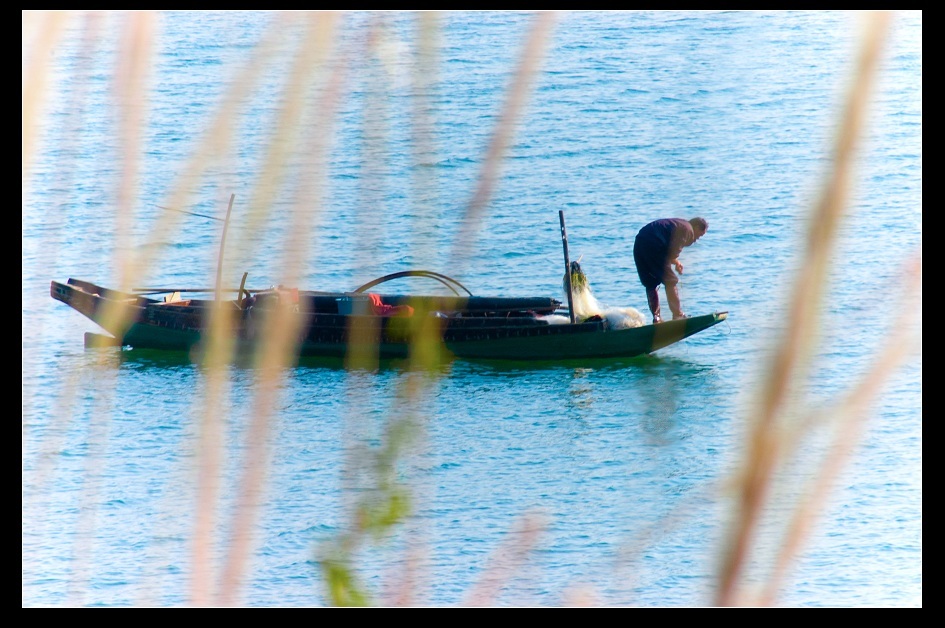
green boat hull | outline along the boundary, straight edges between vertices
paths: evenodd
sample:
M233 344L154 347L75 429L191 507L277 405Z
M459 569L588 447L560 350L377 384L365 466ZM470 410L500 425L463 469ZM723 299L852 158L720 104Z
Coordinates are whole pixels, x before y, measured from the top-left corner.
M472 297L477 310L444 312L419 310L414 318L339 313L339 309L320 311L336 301L320 292L317 297L303 298L301 307L297 306L300 333L296 347L297 355L305 357L344 357L355 354L367 358L407 358L413 348L417 321L431 324L437 350L445 357L494 360L545 361L608 358L630 358L655 352L718 324L728 317L725 311L638 327L613 329L605 320L570 324L551 324L535 314L531 307L552 307L555 301L541 298L508 299ZM202 347L211 300L166 303L137 295L109 290L84 281L70 280L65 284L51 281L50 294L92 320L112 335L114 342L98 336L88 346L116 344L138 348L188 352ZM234 311L234 333L239 350L254 351L264 334L255 326L261 312L242 308L238 300L224 302Z

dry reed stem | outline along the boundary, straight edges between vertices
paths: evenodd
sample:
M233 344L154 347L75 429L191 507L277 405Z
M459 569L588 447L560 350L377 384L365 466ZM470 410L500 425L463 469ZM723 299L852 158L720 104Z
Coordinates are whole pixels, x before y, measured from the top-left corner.
M417 62L413 64L412 83L413 102L411 132L414 159L413 192L413 202L417 228L413 230L415 236L410 248L418 260L432 259L434 255L431 238L418 238L424 227L431 228L436 225L435 212L437 194L434 170L428 166L437 162L434 146L436 124L432 90L438 79L440 32L440 21L437 12L420 11L417 17Z
M116 194L115 222L116 246L110 267L118 269L120 290L130 287L137 278L130 253L133 249L131 238L135 200L138 194L138 174L141 162L141 136L147 113L144 103L150 102L147 80L154 49L155 15L152 11L132 11L125 14L126 27L122 29L123 38L119 43L119 65L114 77L115 104L119 120L117 127L121 163ZM117 301L108 303L104 309L102 326L106 329L128 329L130 310ZM108 404L101 404L93 414L93 420L99 420L107 424L114 408ZM106 450L107 431L103 431L98 453L89 454L91 459L95 459ZM99 358L102 367L114 357L100 353ZM91 505L99 502L93 494L83 502ZM109 403L113 405L115 391L109 388ZM94 478L97 474L85 474Z
M552 14L542 13L537 16L532 26L531 34L524 48L520 64L514 76L505 107L498 123L472 200L468 206L453 248L454 260L462 261L472 240L474 227L483 221L483 210L491 196L502 160L537 70L538 62L543 58L545 44L552 22ZM441 358L439 350L443 327L435 319L429 318L414 326L408 364L411 370L433 375ZM422 415L416 401L424 389L436 380L432 378L406 378L400 396L406 400L406 417L414 417L413 424L422 425ZM499 578L508 577L510 570L519 564L502 563L473 596L480 601L492 593L488 587L497 583ZM423 114L426 101L420 100L417 105L415 122L426 122ZM421 45L421 65L432 57L431 47ZM424 96L427 83L418 82L416 93ZM417 154L421 159L428 142L418 143ZM421 140L428 131L427 126L415 130ZM426 24L422 33L433 34L432 25ZM393 447L393 458L399 457L401 448ZM407 574L405 580L415 580L415 574ZM407 599L401 586L400 600ZM387 463L393 465L394 459Z
M342 606L365 605L369 603L367 593L354 570L353 555L363 545L368 532L364 514L385 497L375 455L363 440L369 429L369 401L374 391L366 376L379 368L377 348L380 328L354 316L348 322L348 344L344 362L347 373L345 380L345 403L347 410L344 421L345 443L342 473L342 507L345 524L336 539L327 543L319 557L331 603ZM358 199L355 209L355 255L361 266L370 267L378 242L374 226L379 222L375 212L383 212L383 194L373 195L368 184L383 180L387 128L385 94L380 92L385 83L377 76L369 74L366 85L363 125L363 176L359 178ZM379 71L380 47L386 25L383 18L375 17L368 22L365 38L349 55L363 59L368 71Z
M121 46L115 78L116 105L121 157L116 198L116 228L119 281L120 289L131 287L137 279L132 268L121 257L124 252L133 250L131 229L138 192L138 184L142 158L142 136L148 115L150 66L154 55L155 15L149 11L132 11L127 14L127 27L123 29Z
M651 523L640 527L629 539L621 544L614 560L614 573L620 575L622 571L631 573L623 583L625 590L632 590L638 579L634 570L645 556L645 550L692 520L692 514L699 500L707 502L713 499L719 490L714 481L689 491L667 512ZM581 589L586 593L592 593L591 589L585 587Z
M22 17L24 32L24 40L30 39L29 52L25 54L21 92L22 119L21 124L22 143L21 148L23 199L27 198L27 175L32 164L33 153L37 143L36 136L38 121L44 111L47 81L52 57L61 39L69 13L62 11L24 11Z
M31 533L43 535L50 525L48 514L53 510L48 484L65 441L66 434L76 410L76 401L80 388L80 372L68 372L59 402L55 404L48 431L51 435L43 441L36 467L35 478L32 491L24 491L22 508L24 525L29 527ZM80 584L84 581L89 559L92 555L95 508L87 508L82 511L76 527L76 538L73 555L75 567L68 583L67 597L73 605L80 605L83 588ZM97 485L94 480L99 476L94 470L102 468L95 465L98 457L88 456L85 463L87 481L82 485L84 499L93 499L97 492ZM93 435L102 433L96 429L102 422L94 420L89 424ZM88 439L94 449L100 438L93 437Z
M74 567L70 577L67 598L73 601L73 605L81 605L81 595L88 590L89 566L94 556L95 533L98 511L97 506L100 502L100 492L111 419L115 406L114 384L116 375L114 368L108 368L112 360L107 356L97 356L96 373L110 378L109 385L102 386L104 393L103 397L95 399L89 424L87 440L89 445L88 454L83 461L83 476L82 494L78 503L88 506L80 510L76 527L73 560Z
M189 599L192 606L209 606L214 600L213 554L215 545L214 532L218 528L216 513L224 433L222 421L228 407L228 379L225 369L234 351L233 340L227 333L233 313L222 307L212 309L208 345L203 359L207 367L203 411L200 420L196 464L197 485L195 497L195 510ZM204 138L197 142L196 149L171 193L168 207L178 209L184 205L196 178L213 160L214 156L226 152L237 111L262 72L262 64L272 53L276 28L274 24L257 48L259 52L233 82ZM168 211L159 215L151 241L160 241L161 234L169 233L179 217L179 212ZM224 260L218 274L225 277L227 265Z
M287 103L277 108L268 146L261 160L260 170L251 189L251 197L244 207L247 212L236 250L240 254L259 249L258 234L265 232L266 224L276 205L277 192L284 181L293 152L298 146L298 125L304 113L300 103L291 104ZM277 13L270 30L267 34L265 45L273 54L276 48L285 44L285 32L304 12ZM295 62L283 89L287 93L308 84L310 68L305 68L298 55L314 54L309 46L310 42L300 44L306 53L296 52ZM254 78L263 70L258 60L255 64ZM293 94L290 99L298 102L298 96ZM305 19L307 23L314 16L308 15Z
M729 530L728 546L724 550L716 602L720 606L741 605L743 601L739 585L778 466L783 459L783 447L780 438L782 418L789 413L788 390L805 375L805 365L818 330L818 315L837 228L844 212L857 143L861 136L869 96L890 18L889 13L870 13L868 17L860 55L844 109L841 113L832 166L823 185L822 194L812 212L804 261L798 273L789 307L788 325L760 388L757 414L751 427L745 468L739 480L737 518Z
M124 281L128 281L130 227L137 182L136 172L140 151L140 128L143 120L140 114L139 103L147 101L146 68L153 50L152 38L154 15L150 12L131 12L127 17L130 27L124 30L125 38L120 42L119 57L126 63L114 77L116 103L124 123L118 125L118 143L121 148L124 167L119 176L115 217L117 244L111 266L118 269ZM84 476L87 480L82 501L86 504L98 504L99 479L103 468L111 414L114 409L115 388L103 386L106 397L98 400L92 413L89 441L90 449ZM87 564L93 554L91 550L97 509L92 507L83 510L77 525L78 553L70 597L78 595L87 585ZM102 315L102 327L109 329L125 329L130 322L128 318L129 310L117 302L107 304ZM113 362L113 356L99 353L96 364L105 372L111 371L105 367Z
M230 553L217 592L213 593L212 552L214 541L216 496L218 491L222 440L221 420L228 408L226 386L228 382L226 368L233 356L235 338L232 334L232 318L237 314L231 306L214 308L210 328L210 339L204 358L207 368L207 396L201 426L201 446L198 450L198 469L197 514L195 520L193 570L190 599L193 606L206 606L221 598L224 605L232 604L238 592L250 535L244 529L252 522L254 510L238 514L233 529L235 552ZM195 167L198 160L204 168L212 155L223 154L229 144L234 119L240 106L261 74L263 65L272 55L286 22L283 16L273 22L248 64L234 82L207 136L198 144L196 153L190 165ZM256 504L256 486L261 476L252 465L259 463L260 452L252 447L243 480L242 503ZM264 433L273 400L270 395L262 393L254 404L252 434ZM179 187L173 196L183 199L187 189L186 184ZM227 276L228 258L224 257L221 261L221 276ZM273 349L285 347L284 342L274 341ZM291 82L289 91L298 89L298 82ZM266 336L268 328L264 324L259 334ZM297 103L291 113L298 114L299 108ZM238 246L237 251L246 251L246 246ZM294 96L287 101L298 101L300 97ZM274 325L280 325L282 321L268 321ZM304 79L304 75L294 75L297 80ZM263 422L263 427L256 426L255 421Z
M428 166L437 162L434 148L435 132L435 116L432 91L437 82L437 70L440 60L439 49L441 24L437 13L421 11L417 15L417 55L411 78L413 99L411 134L414 153L413 202L416 219L414 233L419 234L435 225L437 191L434 170ZM428 448L427 429L430 418L425 396L437 383L436 370L440 362L439 349L443 331L437 326L425 325L416 331L410 351L409 371L399 390L399 395L406 414L416 427L414 441L410 444L415 456L421 456ZM427 519L415 523L408 533L406 554L402 571L391 576L393 593L388 596L394 606L410 606L417 603L418 592L426 589L424 576L428 565L428 543L429 533ZM417 259L425 260L434 258L431 239L416 236L410 247ZM421 487L414 486L415 503L421 504L433 499L432 495L424 494Z
M774 568L761 594L758 605L771 605L775 603L788 569L802 548L818 515L823 509L830 489L861 440L868 417L867 413L878 395L892 375L917 348L918 340L915 336L917 312L910 308L901 308L883 347L874 357L872 367L830 412L825 413L821 420L834 419L840 423L819 472L814 475L813 485L796 507L784 541L780 546ZM921 255L918 251L908 262L903 273L905 287L903 297L897 302L908 302L921 291Z
M23 147L24 163L23 203L29 196L26 183L28 178L25 174L29 166L27 154L32 154L34 115L42 106L36 103L43 98L34 92L42 92L45 82L50 63L39 63L32 59L24 70L25 83L30 83L29 89L24 85L23 109L24 131ZM68 153L74 149L86 108L88 78L91 72L89 65L79 63L76 69L76 89L70 93L67 109L73 113L68 119L62 141L63 152ZM65 211L55 211L49 218L49 227L42 235L38 249L44 253L39 260L39 267L34 270L35 275L41 277L51 276L56 261L59 248L56 243L68 218ZM79 59L90 59L99 39L101 24L101 15L95 12L85 15L87 27L81 30L83 34ZM67 161L63 164L57 164L56 172L58 189L68 189L75 184L75 161ZM46 36L58 37L61 27L48 25L46 20L40 20L33 15L23 21L32 24ZM57 414L71 408L75 402L76 389L72 386L66 386ZM34 336L40 338L45 336L44 317L37 317L33 322ZM29 416L31 400L23 397L23 416ZM25 361L27 353L25 347L20 361ZM45 473L40 473L41 479L46 477ZM66 16L60 16L58 22ZM50 53L43 52L42 57ZM27 12L23 15L35 13Z
M450 267L461 269L466 261L478 228L485 218L484 210L491 197L506 151L522 113L540 63L545 55L547 41L556 16L551 12L540 12L535 17L527 40L523 49L518 67L507 90L508 94L484 159L476 190L467 206L454 244Z
M435 85L440 23L435 12L419 12L417 16L416 57L411 67L412 121L411 130L414 162L412 182L414 189L413 200L416 227L414 233L420 233L434 224L433 200L436 182L430 164L434 163L434 122L431 89ZM441 360L439 349L443 331L430 316L419 321L411 320L412 338L405 376L399 380L395 400L398 406L391 414L392 418L388 433L400 433L406 442L390 444L389 451L391 458L385 463L392 469L406 448L415 456L426 446L426 428L429 417L422 399L437 383L437 369ZM416 603L428 557L425 534L419 528L409 530L403 566L388 576L389 603L395 606L410 606ZM429 239L416 238L410 248L418 259L433 258ZM386 471L383 467L377 470L380 475ZM418 497L414 497L415 504L423 500ZM413 494L417 496L417 487L413 487Z
M280 304L265 321L257 359L260 378L258 392L253 403L242 477L238 486L239 493L231 528L231 540L219 592L220 605L227 606L237 603L252 545L254 528L269 462L270 421L277 403L286 368L294 360L301 328L301 318L296 305ZM288 131L301 125L310 80L315 71L324 68L333 45L335 25L335 13L314 12L305 14L307 20L303 43L287 85L280 125L285 133L286 145L269 155L280 162L288 157L296 146L288 141L296 136ZM310 168L311 184L303 187L293 214L293 227L302 236L287 249L281 272L291 286L298 281L302 264L307 257L311 212L309 191L323 177L327 140L315 143L315 154L304 151L318 168ZM330 90L319 104L333 108L337 101L337 92ZM285 167L281 164L270 164L274 172ZM318 112L332 118L334 111Z
M414 544L405 551L404 564L392 566L386 580L391 583L391 591L384 598L390 601L384 606L397 607L410 607L419 605L416 593L425 589L422 576L428 560L425 544Z
M387 432L398 438L387 438L391 443L388 448L392 458L385 463L393 471L398 459L405 450L415 457L421 457L428 446L428 432L430 399L442 373L438 369L441 360L425 362L417 354L425 355L424 343L438 343L440 338L431 338L421 334L414 338L407 371L400 380L395 399L397 405L392 413L395 418ZM419 591L425 590L418 585L423 582L428 555L425 517L420 523L425 525L411 528L408 532L403 568L392 586L394 605L402 606L415 604ZM422 503L422 497L417 496L418 488L413 486L414 504ZM418 507L414 507L409 514L413 514Z
M213 564L214 532L217 528L216 513L223 442L222 419L228 408L227 378L225 369L234 351L233 340L228 333L233 312L222 307L215 307L211 321L209 343L203 358L207 367L205 402L199 426L200 430L196 464L197 480L190 587L190 603L194 606L208 606L215 601ZM282 20L275 20L263 37L250 61L237 76L224 96L217 113L206 134L196 145L195 153L186 164L167 204L173 210L185 205L194 183L213 161L215 156L225 154L230 141L237 112L262 74L262 69L275 50L275 43L282 34ZM180 213L169 211L159 214L151 241L158 241L171 231ZM225 256L220 262L219 275L225 278L228 266ZM246 250L238 246L237 251Z
M368 597L353 571L352 553L363 545L367 533L382 534L410 511L405 511L394 519L373 520L377 513L396 508L411 497L395 483L393 471L406 450L414 452L424 439L426 418L419 400L435 381L435 369L440 363L439 344L442 333L435 319L417 316L409 320L412 336L405 377L399 380L395 409L391 411L382 445L376 452L358 443L358 438L346 439L353 443L346 448L343 483L352 499L344 505L349 521L347 529L326 552L326 575L333 603L346 605L367 603ZM365 151L362 160L365 165L358 207L357 254L366 267L370 265L380 235L375 228L379 218L367 212L383 206L383 198L371 183L383 180L386 161L387 107L384 75L379 73L387 27L384 19L373 19L369 25L364 58L374 61L370 66L368 97L365 110L371 112L364 120ZM433 154L430 95L436 51L434 45L438 24L432 16L421 13L419 17L418 51L412 88L415 173L413 180L417 199L426 197L418 191L432 189L433 173L425 166ZM368 433L366 403L371 391L362 388L364 373L378 369L377 341L380 331L377 327L360 325L353 319L349 328L350 339L345 364L349 370L347 428L353 434ZM401 606L413 603L425 552L420 542L407 550L406 566L399 573L389 577L388 596ZM432 215L418 207L418 223ZM371 488L366 492L358 491L365 485Z
M49 73L67 21L73 15L65 12L31 12L24 12L24 31L31 30L28 36L32 41L23 72L22 114L23 200L28 198L27 174L30 170L36 139L36 126L44 108ZM107 395L97 401L96 410L106 410L101 413L93 411L89 427L90 454L84 461L86 483L81 487L84 503L95 504L103 462L101 454L108 431L107 411L114 397ZM78 604L87 579L88 565L93 552L93 536L96 520L96 508L86 508L81 511L76 527L76 539L74 547L74 568L67 584L67 598ZM52 434L63 433L76 401L77 393L77 378L69 378L54 417ZM36 498L40 500L50 471L51 455L60 448L55 444L62 441L52 437L41 455L36 493L24 497L24 514ZM44 237L43 250L55 251L55 247L45 244L53 238L61 224L60 220ZM108 357L96 356L96 364L102 366ZM86 51L91 47L92 38L87 36L84 40ZM81 94L73 93L73 104L78 103ZM27 416L28 408L24 399L23 416ZM78 106L72 110L82 111Z
M365 498L360 498L363 478L370 478L371 452L358 437L368 432L368 401L371 397L372 389L365 380L365 374L378 369L378 356L375 347L379 339L380 330L353 317L348 322L349 338L345 363L347 374L345 381L346 414L345 427L349 443L345 450L342 478L346 500L342 505L347 521L346 529L334 551L334 558L341 564L350 568L350 553L361 545L363 531L358 513ZM361 159L365 175L359 178L355 211L355 256L360 266L370 267L376 244L372 231L379 218L372 211L382 211L382 199L371 197L367 183L382 179L379 175L384 159L383 149L387 132L383 96L377 93L385 83L369 73L367 80L362 128L364 138ZM385 25L383 19L375 17L368 22L365 37L352 54L363 59L368 72L377 69L380 43ZM355 586L360 589L360 584L355 580Z
M377 189L379 182L385 179L384 170L387 157L386 148L389 138L387 94L384 90L383 43L388 38L386 17L374 15L370 21L360 54L366 61L367 72L365 102L362 123L364 141L361 159L365 175L359 179L358 196L355 214L356 228L355 254L360 266L370 267L382 235L377 227L384 211L383 193ZM355 398L349 397L349 402L356 405L370 397L370 387L364 389L364 372L374 372L378 367L378 357L375 347L380 330L374 326L356 325L351 321L351 342L349 346L350 355L346 359L347 368L357 371L351 392L356 391ZM366 410L351 413L354 418L361 419L366 416ZM369 466L370 454L361 457L361 463ZM355 460L351 469L361 466ZM354 429L367 428L363 425Z
M474 607L495 605L502 588L525 563L529 554L536 546L539 538L547 527L546 517L538 512L531 512L523 515L513 526L504 542L493 553L481 578L466 595L463 606Z

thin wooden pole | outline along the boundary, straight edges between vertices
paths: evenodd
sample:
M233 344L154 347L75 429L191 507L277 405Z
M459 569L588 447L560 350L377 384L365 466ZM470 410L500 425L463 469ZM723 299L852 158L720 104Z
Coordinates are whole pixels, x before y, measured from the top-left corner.
M559 217L565 264L565 271L570 321L572 324L576 322L573 304L571 274L567 237L563 210L559 210Z
M235 198L235 194L231 194L227 212L224 222L221 240L215 289L215 297L217 301L221 300L221 290L223 263L225 244L228 225L233 204Z

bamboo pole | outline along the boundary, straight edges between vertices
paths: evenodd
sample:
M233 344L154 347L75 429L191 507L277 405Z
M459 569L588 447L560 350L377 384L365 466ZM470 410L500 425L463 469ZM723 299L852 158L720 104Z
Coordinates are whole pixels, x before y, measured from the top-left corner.
M573 303L571 276L569 255L567 237L563 210L559 210L559 217L565 264L565 271L570 321L573 325L576 322Z

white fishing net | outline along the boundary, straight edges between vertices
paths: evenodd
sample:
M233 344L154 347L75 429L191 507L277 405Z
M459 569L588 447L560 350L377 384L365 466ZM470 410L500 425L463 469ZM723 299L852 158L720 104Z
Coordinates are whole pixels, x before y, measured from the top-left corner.
M593 294L587 282L572 291L572 299L576 320L581 321L595 316L599 316L607 321L612 329L639 327L647 324L644 317L637 309L630 307L612 307L601 304Z
M646 319L638 310L632 307L612 307L601 304L593 294L586 276L578 262L571 262L571 274L572 304L576 321L581 322L593 317L598 316L607 322L609 327L613 329L622 329L642 326L646 324ZM570 323L569 317L556 314L542 317L551 324ZM567 299L567 275L562 283Z

